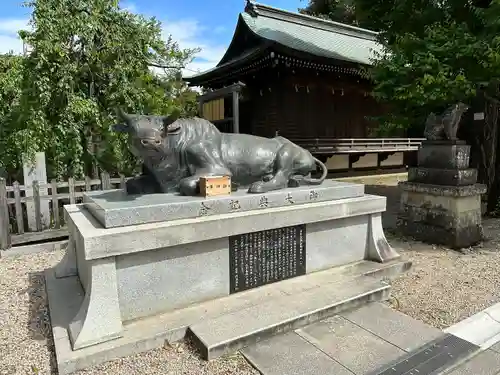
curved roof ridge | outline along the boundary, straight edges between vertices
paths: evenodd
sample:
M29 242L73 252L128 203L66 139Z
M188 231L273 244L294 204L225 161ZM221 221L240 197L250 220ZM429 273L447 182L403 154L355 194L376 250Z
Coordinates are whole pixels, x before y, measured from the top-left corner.
M299 13L292 12L258 3L253 0L247 0L245 12L255 17L261 16L299 24L310 27L318 28L327 31L338 33L342 33L347 35L374 41L376 41L379 33L375 31L354 26L334 21L324 19Z

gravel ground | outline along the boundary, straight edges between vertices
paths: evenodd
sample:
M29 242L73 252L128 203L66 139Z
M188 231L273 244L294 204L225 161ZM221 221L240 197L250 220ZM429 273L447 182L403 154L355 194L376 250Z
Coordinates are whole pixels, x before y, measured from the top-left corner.
M57 374L46 298L43 270L57 264L63 255L62 251L43 253L0 259L0 375ZM119 374L136 375L160 374L171 375L258 375L257 371L250 366L240 354L212 361L208 363L199 359L199 355L186 344L182 343L117 360L82 371L76 374L104 374L115 375Z
M407 180L405 175L394 175L390 176L371 176L363 178L353 178L348 181L366 184L366 193L387 196L387 210L383 215L383 222L388 241L405 257L413 262L413 268L393 283L392 298L389 303L392 307L406 314L438 328L443 329L468 317L500 301L500 219L484 219L483 224L485 235L489 239L479 246L459 252L437 246L431 246L397 236L396 223L400 194L397 186L398 182Z
M462 253L440 247L434 247L417 242L387 236L389 241L404 256L414 262L412 268L405 274L394 281L392 291L393 299L389 301L391 306L406 314L438 328L443 329L468 317L500 301L500 254L498 243L500 236L500 219L488 220L484 223L486 235L493 236L492 240L484 243L481 247L471 249Z
M389 242L413 262L413 268L394 282L393 289L393 298L390 302L396 309L436 327L443 328L455 323L483 309L500 300L500 251L500 220L485 220L485 234L492 239L479 247L461 253L388 235ZM23 374L56 374L43 275L43 270L56 264L62 258L62 251L0 259L0 375ZM186 344L179 344L103 364L78 373L81 374L112 374L233 375L259 374L239 355L206 363ZM382 218L390 233L393 229L394 217L398 204L397 181L370 178L366 191L370 193L384 194L388 196L388 213Z

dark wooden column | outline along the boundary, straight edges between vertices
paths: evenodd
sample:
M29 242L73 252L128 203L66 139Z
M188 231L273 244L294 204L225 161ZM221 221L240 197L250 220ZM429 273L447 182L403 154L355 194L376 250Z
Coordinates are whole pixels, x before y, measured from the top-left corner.
M239 91L233 91L232 96L232 100L233 120L233 133L238 133L240 132L239 123Z

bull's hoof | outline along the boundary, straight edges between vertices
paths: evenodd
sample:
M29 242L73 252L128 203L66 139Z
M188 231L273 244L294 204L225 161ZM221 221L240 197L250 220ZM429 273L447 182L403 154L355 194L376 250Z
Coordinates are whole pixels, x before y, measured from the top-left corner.
M264 182L260 181L253 183L249 188L248 193L257 194L261 193L265 193L269 191L270 190L266 188L266 184Z
M288 187L293 188L295 188L300 187L304 178L303 176L297 175L298 176L293 176L289 179L288 183Z
M181 181L179 185L179 191L181 195L188 196L195 196L199 195L199 186L198 181L190 179L186 179L186 180Z

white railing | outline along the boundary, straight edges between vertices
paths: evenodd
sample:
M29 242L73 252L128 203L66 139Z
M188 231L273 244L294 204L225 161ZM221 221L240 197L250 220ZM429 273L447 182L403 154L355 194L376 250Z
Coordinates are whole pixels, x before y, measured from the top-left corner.
M417 151L422 142L426 138L349 138L345 139L333 138L301 138L299 139L291 139L291 141L307 149L314 154L332 154L355 153L369 153L392 152Z

